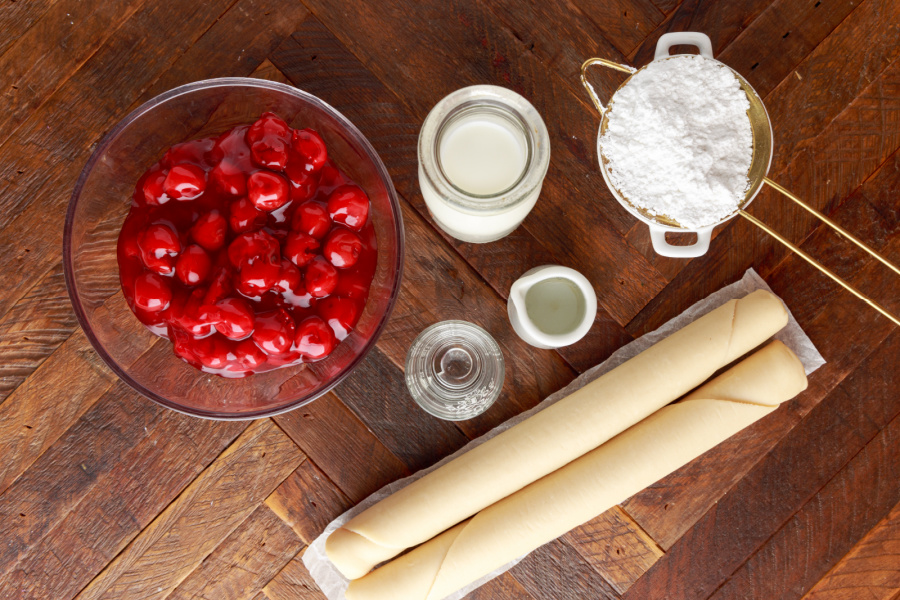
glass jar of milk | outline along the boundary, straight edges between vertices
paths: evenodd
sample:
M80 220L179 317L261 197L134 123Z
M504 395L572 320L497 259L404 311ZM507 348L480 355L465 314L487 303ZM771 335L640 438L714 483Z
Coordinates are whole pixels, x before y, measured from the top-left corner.
M451 236L465 242L483 243L498 240L515 230L535 205L549 165L550 152L548 131L538 112L525 98L505 88L487 85L480 85L460 89L444 98L430 111L423 124L418 141L419 181L424 200L435 222Z

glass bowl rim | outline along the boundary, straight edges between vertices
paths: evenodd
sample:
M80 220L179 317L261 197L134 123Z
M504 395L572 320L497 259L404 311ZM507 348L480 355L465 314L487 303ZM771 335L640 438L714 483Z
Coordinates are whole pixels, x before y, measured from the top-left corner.
M140 394L167 408L190 416L214 420L249 420L278 415L307 404L327 393L347 377L372 350L387 324L398 298L402 281L405 251L404 225L399 198L386 167L369 141L355 125L334 107L317 97L298 88L278 82L245 77L223 77L192 82L171 89L155 96L130 112L102 137L80 173L68 203L63 234L63 259L64 277L69 298L80 327L103 362L124 382ZM126 128L156 107L174 98L199 90L219 87L242 87L259 88L282 92L299 98L327 113L359 143L372 162L378 175L385 184L389 202L394 211L393 225L397 248L396 260L393 269L396 275L384 314L361 351L330 381L312 395L293 400L276 409L263 409L237 414L219 411L191 409L160 395L134 380L107 352L93 331L75 285L72 240L75 213L85 182L99 159Z

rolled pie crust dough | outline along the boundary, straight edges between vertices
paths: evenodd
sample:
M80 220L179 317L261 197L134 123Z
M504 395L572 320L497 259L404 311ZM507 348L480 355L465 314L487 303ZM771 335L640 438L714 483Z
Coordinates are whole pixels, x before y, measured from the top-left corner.
M485 509L478 514L362 578L351 581L346 593L347 600L438 600L485 575L586 522L696 458L725 439L775 410L777 406L805 389L807 383L803 365L787 347L777 340L679 401L660 410L584 456Z
M788 314L779 298L764 290L758 290L741 299L731 300L563 399L405 487L354 517L326 539L326 553L337 569L348 579L360 578L378 564L436 536L505 497L587 453L704 382L717 371L764 342L787 323Z

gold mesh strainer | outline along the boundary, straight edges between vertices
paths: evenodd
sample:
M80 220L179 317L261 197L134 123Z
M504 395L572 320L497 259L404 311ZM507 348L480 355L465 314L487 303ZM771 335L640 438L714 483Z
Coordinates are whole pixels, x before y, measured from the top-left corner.
M742 76L726 65L713 59L711 42L706 35L694 31L664 34L658 42L654 60L668 59L671 46L684 44L698 47L701 56L730 70L738 80L750 103L748 112L753 136L753 153L748 175L750 185L741 204L733 214L720 221L695 230L689 230L670 217L652 214L630 202L612 183L607 167L608 161L603 155L599 142L608 124L608 115L615 102L615 93L605 107L586 78L586 71L591 66L597 64L629 74L629 78L616 90L621 89L638 70L631 67L600 58L593 58L584 62L581 68L581 80L601 116L601 122L598 137L598 156L602 174L611 192L625 209L649 226L654 249L663 256L682 257L700 256L707 251L713 227L740 215L773 237L814 267L899 326L900 320L879 304L861 293L805 252L745 210L765 184L787 197L899 275L900 269L827 217L767 177L773 152L773 135L769 118L761 98ZM699 240L692 246L672 246L665 241L665 233L695 231Z

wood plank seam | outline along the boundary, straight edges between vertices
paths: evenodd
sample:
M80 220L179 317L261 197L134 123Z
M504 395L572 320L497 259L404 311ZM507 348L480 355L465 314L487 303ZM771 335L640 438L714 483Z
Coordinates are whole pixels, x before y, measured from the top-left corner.
M155 521L176 503L190 486L196 482L206 471L213 464L234 445L237 440L241 438L242 432L236 439L222 449L209 463L206 467L200 470L197 474L184 488L181 492L173 497L158 513L151 523ZM72 598L77 598L98 578L124 553L130 548L134 540L131 541L107 561L107 565L98 573L81 587ZM77 504L72 510L77 509ZM140 534L134 538L137 539Z

